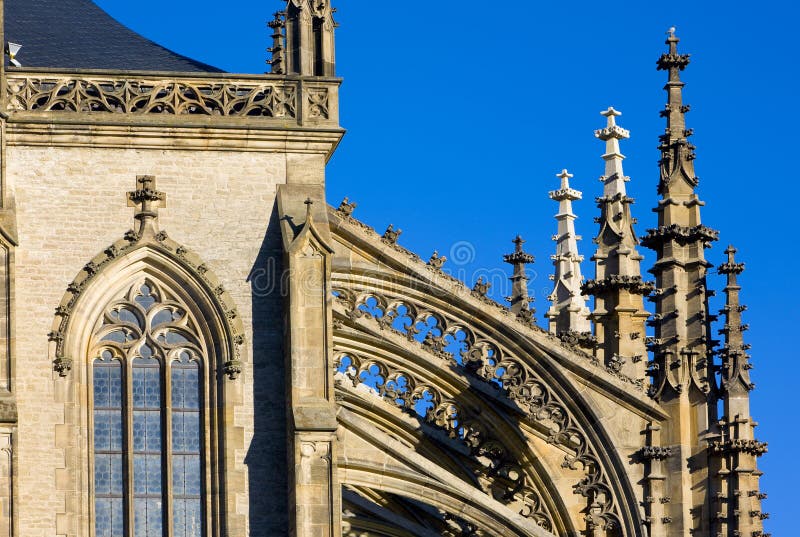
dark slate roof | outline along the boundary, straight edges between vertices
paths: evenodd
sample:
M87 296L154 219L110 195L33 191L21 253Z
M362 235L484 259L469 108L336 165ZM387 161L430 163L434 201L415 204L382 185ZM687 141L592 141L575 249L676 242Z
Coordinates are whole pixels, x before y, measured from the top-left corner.
M114 19L91 0L5 0L5 39L23 46L16 59L25 67L36 67L151 71L201 72L223 72L214 67L173 52L137 34Z

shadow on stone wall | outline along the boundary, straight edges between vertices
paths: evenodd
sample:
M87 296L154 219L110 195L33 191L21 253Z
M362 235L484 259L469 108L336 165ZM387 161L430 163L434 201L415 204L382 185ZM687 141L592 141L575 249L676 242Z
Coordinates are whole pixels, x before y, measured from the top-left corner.
M270 215L266 233L256 260L248 279L252 294L254 435L245 459L248 470L249 492L249 536L254 537L271 537L285 534L288 525L287 486L287 444L285 368L283 348L284 332L284 318L282 284L282 251L281 234L276 203Z

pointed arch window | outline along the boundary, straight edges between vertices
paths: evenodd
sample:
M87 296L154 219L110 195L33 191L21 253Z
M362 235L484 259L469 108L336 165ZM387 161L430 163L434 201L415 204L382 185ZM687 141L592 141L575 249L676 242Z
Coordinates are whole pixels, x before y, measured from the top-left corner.
M93 519L94 537L202 537L206 535L205 522L207 480L205 455L208 433L205 426L205 400L204 379L207 374L207 349L200 327L188 308L165 286L149 277L133 283L123 295L106 306L93 334L90 350L92 381Z

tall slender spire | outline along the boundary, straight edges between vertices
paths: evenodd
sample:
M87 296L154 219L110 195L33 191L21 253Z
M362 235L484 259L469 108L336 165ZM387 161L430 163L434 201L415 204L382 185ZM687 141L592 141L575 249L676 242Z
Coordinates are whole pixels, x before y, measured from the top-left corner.
M583 285L583 293L595 296L595 306L592 316L595 322L595 333L598 343L598 352L608 368L636 379L644 379L646 362L645 323L649 313L644 310L643 296L652 292L652 284L642 281L639 263L643 258L637 250L638 240L633 229L636 220L632 217L630 207L634 200L627 196L625 184L630 179L624 175L622 163L625 157L620 153L619 141L630 137L629 132L616 124L616 118L622 114L610 106L602 115L607 118L607 127L595 131L595 136L606 143L606 150L603 156L605 163L605 174L599 179L604 185L604 195L595 199L602 215L595 220L600 224L600 231L594 241L598 246L593 258L596 269L596 277Z
M741 288L738 284L738 275L744 271L744 263L736 263L735 256L737 251L733 246L729 246L725 252L728 258L726 262L718 267L718 273L727 276L727 284L724 290L726 294L726 305L720 312L726 319L725 325L720 331L725 337L724 346L717 352L722 359L722 374L721 391L725 396L746 394L755 386L751 385L749 372L751 368L748 356L745 351L749 348L744 342L743 333L747 329L747 325L742 324L742 312L746 310L745 306L741 305L739 295Z
M513 274L510 279L512 283L512 294L507 299L511 304L511 312L519 318L532 322L536 310L529 306L533 299L528 296L527 282L530 280L526 273L525 265L533 263L535 259L533 255L524 252L523 247L524 241L519 235L512 241L515 245L515 251L510 254L504 255L504 261L513 266Z
M266 24L273 30L272 38L273 42L271 47L266 50L271 53L272 58L266 62L271 66L271 74L284 74L285 55L284 40L284 36L283 32L285 25L282 12L276 12L273 19Z
M716 393L712 355L714 342L710 338L711 317L708 312L707 270L711 265L706 261L704 251L717 237L717 232L701 225L700 208L704 205L695 193L698 180L694 170L695 148L688 140L692 133L686 126L685 114L690 110L683 102L681 73L689 63L689 55L679 53L675 28L670 28L666 42L669 50L657 60L657 69L669 72L665 89L668 99L662 115L667 121L665 133L660 136L660 174L658 188L661 198L655 211L658 215L658 228L649 230L641 243L656 252L657 260L650 271L655 275L657 291L651 299L657 304L653 322L655 333L651 347L653 354L651 396L660 402L671 417L665 430L661 440L672 447L677 460L666 477L672 499L667 515L673 520L669 528L677 535L708 534L714 514L709 491L716 477L704 465L694 465L690 461L707 458L708 439L717 436Z
M565 169L557 175L561 180L560 189L549 193L550 198L559 203L559 211L555 218L558 222L558 234L553 237L557 244L555 255L551 256L555 269L554 275L551 277L555 282L553 291L549 298L553 305L545 315L549 320L549 331L554 334L575 333L583 334L592 331L589 317L590 313L580 289L583 280L581 269L583 258L578 252L577 241L582 238L575 233L574 221L577 217L572 211L572 201L582 200L582 193L570 187L569 180L574 176Z
M762 535L764 518L768 516L761 511L761 500L767 496L759 492L759 473L756 460L767 451L767 445L754 439L755 424L750 416L749 393L754 387L750 380L749 345L744 343L743 333L748 327L742 323L742 313L747 308L740 304L738 277L744 270L744 264L735 262L736 249L729 245L725 253L728 257L727 262L719 266L718 272L727 276L726 295L726 305L720 313L725 316L725 325L720 331L724 336L724 344L718 353L722 361L720 391L722 396L724 417L720 420L721 432L720 439L712 443L712 453L720 458L718 474L722 476L717 485L716 526L714 530L725 535Z

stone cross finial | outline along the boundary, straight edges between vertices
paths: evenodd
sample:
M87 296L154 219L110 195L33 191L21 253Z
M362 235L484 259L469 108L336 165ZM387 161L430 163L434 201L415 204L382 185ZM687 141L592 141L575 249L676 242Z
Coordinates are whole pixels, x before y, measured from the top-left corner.
M314 201L309 197L303 202L306 206L306 226L312 219L312 207L314 203Z
M522 239L521 235L517 235L515 239L512 241L515 245L515 252L522 252L523 250L523 245L526 241Z
M735 264L735 254L737 253L737 249L732 245L729 245L727 249L726 249L724 253L727 254L728 258L728 263L733 264Z
M563 169L560 173L555 176L561 178L561 189L565 190L570 188L569 180L575 176L569 173L567 169Z
M606 110L599 113L608 119L607 127L612 127L616 126L616 122L615 118L620 116L623 114L612 107L610 107Z
M136 190L128 192L128 206L137 207L135 218L140 219L146 217L157 218L158 214L158 208L166 207L166 194L156 190L156 177L149 175L141 175L136 177Z

